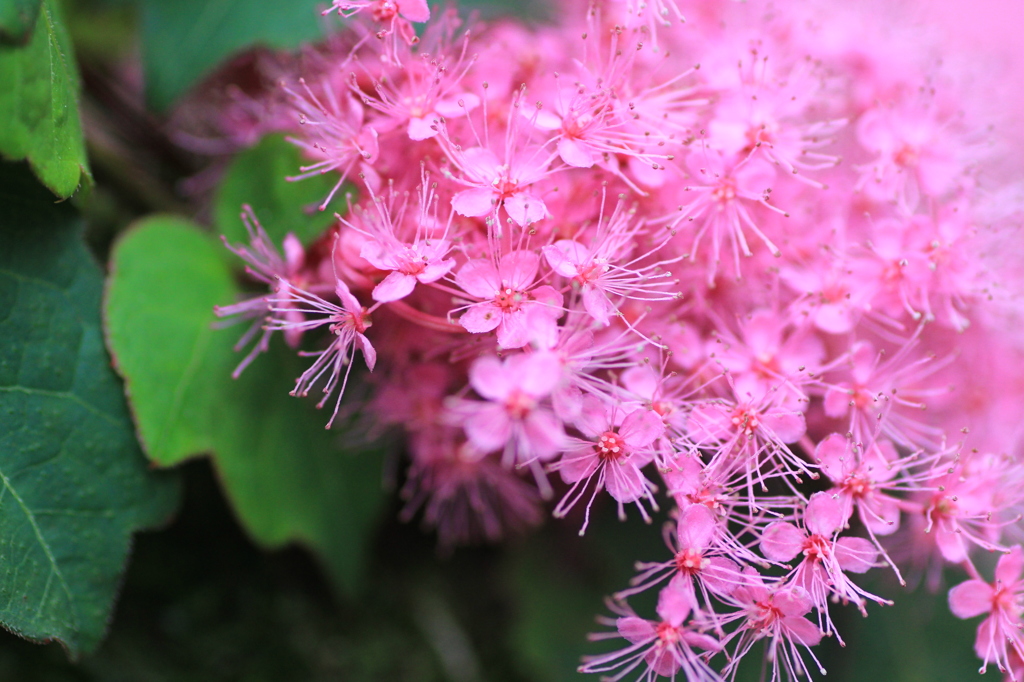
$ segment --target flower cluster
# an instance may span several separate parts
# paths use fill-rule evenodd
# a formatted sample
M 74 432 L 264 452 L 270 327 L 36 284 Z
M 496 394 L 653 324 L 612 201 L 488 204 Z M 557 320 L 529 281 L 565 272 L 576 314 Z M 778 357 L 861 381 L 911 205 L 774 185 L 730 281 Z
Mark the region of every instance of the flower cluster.
M 811 649 L 826 635 L 842 641 L 831 614 L 838 604 L 887 603 L 856 581 L 875 566 L 936 581 L 944 564 L 961 564 L 972 577 L 950 593 L 951 608 L 961 618 L 989 614 L 978 630 L 977 654 L 1017 680 L 1024 668 L 1022 555 L 1013 535 L 1024 504 L 1024 468 L 1018 459 L 1024 367 L 1009 251 L 1022 205 L 1001 176 L 985 171 L 994 153 L 983 112 L 969 110 L 957 80 L 932 61 L 925 35 L 885 40 L 864 13 L 800 2 L 764 6 L 716 0 L 695 4 L 685 23 L 676 0 L 563 2 L 553 25 L 463 23 L 454 11 L 432 12 L 422 0 L 334 0 L 332 10 L 349 18 L 349 30 L 331 41 L 305 75 L 284 83 L 293 117 L 287 130 L 310 159 L 295 178 L 334 173 L 337 183 L 320 208 L 343 212 L 331 229 L 307 249 L 290 237 L 281 256 L 251 215 L 251 244 L 232 247 L 270 292 L 219 311 L 256 320 L 250 336 L 262 333 L 240 370 L 266 348 L 275 330 L 313 359 L 292 394 L 316 393 L 336 417 L 352 369 L 365 363 L 375 392 L 363 410 L 407 433 L 409 464 L 403 495 L 449 545 L 537 524 L 544 499 L 553 499 L 555 517 L 573 516 L 585 531 L 596 497 L 610 495 L 621 515 L 669 510 L 665 557 L 639 565 L 634 582 L 611 601 L 618 615 L 602 638 L 621 638 L 622 647 L 584 660 L 581 671 L 705 681 L 731 679 L 743 657 L 762 643 L 771 680 L 796 679 L 821 667 Z M 644 590 L 659 590 L 656 619 L 638 617 L 626 601 Z M 971 560 L 981 550 L 1003 552 L 993 585 L 985 582 Z

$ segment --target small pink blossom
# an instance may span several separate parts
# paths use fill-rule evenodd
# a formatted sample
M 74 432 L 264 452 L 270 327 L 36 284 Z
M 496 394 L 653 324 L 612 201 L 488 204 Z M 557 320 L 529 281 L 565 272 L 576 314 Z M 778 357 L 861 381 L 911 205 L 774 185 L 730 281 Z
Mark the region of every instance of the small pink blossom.
M 496 329 L 498 345 L 505 349 L 519 348 L 528 344 L 531 337 L 529 322 L 532 310 L 553 320 L 562 316 L 562 296 L 549 285 L 537 286 L 535 282 L 539 267 L 539 257 L 533 251 L 514 251 L 503 255 L 496 267 L 491 260 L 479 259 L 468 261 L 456 275 L 455 281 L 462 290 L 480 302 L 468 305 L 459 322 L 467 331 L 476 334 L 485 333 Z

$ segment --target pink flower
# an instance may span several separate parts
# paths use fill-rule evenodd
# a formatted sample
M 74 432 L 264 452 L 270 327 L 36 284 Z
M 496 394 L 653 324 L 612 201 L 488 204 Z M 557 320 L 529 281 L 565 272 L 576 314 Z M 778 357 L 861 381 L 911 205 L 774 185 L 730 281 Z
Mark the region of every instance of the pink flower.
M 828 598 L 833 595 L 840 600 L 854 602 L 863 612 L 864 597 L 885 604 L 883 599 L 871 594 L 856 585 L 846 576 L 846 572 L 863 573 L 873 567 L 878 555 L 877 549 L 865 539 L 854 537 L 836 537 L 844 524 L 842 503 L 827 493 L 819 492 L 811 496 L 803 515 L 805 529 L 801 529 L 789 522 L 776 522 L 769 525 L 761 536 L 760 548 L 766 559 L 776 562 L 787 562 L 802 554 L 802 562 L 793 570 L 792 584 L 806 590 L 819 612 L 819 618 L 824 620 L 823 631 L 833 634 L 834 628 L 828 613 Z
M 721 649 L 719 642 L 712 637 L 699 632 L 684 622 L 693 608 L 685 594 L 667 587 L 659 596 L 657 611 L 661 621 L 647 621 L 629 612 L 616 620 L 615 625 L 619 636 L 627 640 L 630 644 L 621 650 L 602 655 L 586 657 L 579 671 L 586 673 L 601 673 L 625 668 L 615 679 L 620 679 L 638 666 L 643 665 L 646 669 L 640 679 L 653 680 L 658 675 L 676 679 L 677 675 L 689 682 L 721 682 L 722 678 L 710 668 L 699 650 L 714 652 Z
M 798 645 L 808 650 L 819 643 L 823 636 L 821 629 L 805 617 L 813 608 L 814 603 L 804 588 L 796 586 L 784 587 L 766 585 L 755 569 L 748 567 L 743 570 L 743 583 L 729 596 L 729 601 L 743 609 L 741 626 L 730 636 L 738 640 L 735 659 L 728 665 L 726 672 L 732 672 L 757 641 L 768 639 L 765 659 L 771 662 L 774 670 L 773 679 L 780 679 L 778 672 L 780 667 L 789 680 L 810 679 L 808 667 L 799 654 Z M 812 653 L 812 657 L 823 676 L 825 671 Z
M 693 504 L 681 511 L 675 525 L 676 531 L 672 540 L 666 539 L 674 555 L 671 561 L 638 563 L 636 568 L 641 572 L 631 581 L 633 587 L 619 593 L 619 598 L 639 593 L 671 576 L 670 587 L 686 595 L 695 608 L 702 602 L 712 608 L 709 593 L 720 597 L 731 594 L 743 581 L 739 565 L 729 557 L 732 548 L 721 542 L 722 529 L 717 515 L 703 504 Z
M 498 345 L 505 349 L 520 348 L 530 342 L 531 332 L 529 323 L 531 310 L 554 320 L 562 316 L 562 296 L 550 286 L 536 286 L 535 282 L 539 266 L 539 257 L 533 251 L 513 251 L 502 256 L 496 267 L 491 260 L 477 259 L 467 262 L 456 275 L 456 284 L 466 293 L 481 301 L 468 306 L 458 322 L 467 330 L 475 335 L 497 329 Z
M 435 201 L 425 173 L 420 184 L 420 210 L 414 219 L 415 223 L 411 243 L 399 236 L 406 209 L 404 204 L 397 206 L 398 216 L 395 215 L 395 198 L 393 192 L 389 203 L 378 200 L 371 187 L 367 187 L 372 199 L 373 211 L 363 211 L 361 228 L 342 218 L 345 225 L 364 233 L 367 237 L 360 248 L 360 256 L 377 269 L 390 273 L 373 289 L 372 297 L 378 302 L 391 302 L 402 299 L 412 293 L 417 283 L 430 284 L 444 277 L 455 265 L 454 259 L 447 257 L 452 245 L 443 235 L 447 230 L 432 229 L 438 222 L 430 210 Z M 433 237 L 434 232 L 443 232 L 441 237 Z
M 338 278 L 335 290 L 341 305 L 331 303 L 282 281 L 279 295 L 271 308 L 273 312 L 289 314 L 293 311 L 303 314 L 301 321 L 292 321 L 286 318 L 273 318 L 268 327 L 273 329 L 306 331 L 327 324 L 334 338 L 325 350 L 308 354 L 316 358 L 315 363 L 300 376 L 291 394 L 297 396 L 306 396 L 311 388 L 326 374 L 327 381 L 323 389 L 324 397 L 316 406 L 321 409 L 337 388 L 338 395 L 332 415 L 326 426 L 330 428 L 337 414 L 351 370 L 356 348 L 361 351 L 368 369 L 372 371 L 376 363 L 377 354 L 373 346 L 364 334 L 372 323 L 366 310 L 352 294 L 344 282 Z M 307 319 L 311 314 L 324 316 Z
M 848 522 L 855 508 L 858 512 L 858 517 L 873 535 L 889 535 L 898 530 L 900 518 L 900 500 L 885 491 L 897 489 L 893 480 L 900 471 L 898 458 L 894 448 L 889 442 L 876 443 L 862 449 L 852 447 L 849 441 L 839 434 L 833 433 L 820 442 L 815 450 L 815 458 L 828 478 L 835 486 L 829 493 L 841 502 L 843 523 Z
M 329 81 L 325 80 L 322 86 L 323 92 L 318 95 L 309 87 L 304 79 L 299 79 L 302 93 L 286 89 L 298 114 L 299 122 L 305 135 L 288 138 L 316 162 L 299 168 L 300 174 L 288 178 L 291 182 L 321 175 L 330 171 L 338 171 L 340 175 L 336 183 L 319 207 L 322 212 L 332 200 L 356 165 L 375 162 L 379 153 L 378 133 L 374 128 L 364 125 L 364 110 L 362 105 L 348 93 L 335 93 Z
M 561 423 L 542 402 L 560 381 L 560 364 L 554 356 L 544 353 L 510 355 L 503 362 L 492 356 L 484 356 L 474 362 L 469 371 L 470 385 L 485 401 L 454 401 L 448 406 L 455 422 L 463 426 L 469 440 L 483 452 L 504 451 L 507 463 L 528 464 L 552 459 L 562 449 L 566 437 Z
M 269 286 L 271 292 L 235 304 L 215 307 L 214 312 L 219 317 L 237 316 L 241 319 L 254 319 L 253 323 L 233 349 L 237 352 L 247 345 L 259 331 L 263 332 L 256 344 L 232 373 L 232 377 L 237 379 L 250 363 L 260 354 L 267 351 L 273 331 L 265 322 L 271 317 L 271 309 L 279 297 L 283 282 L 291 282 L 301 287 L 304 280 L 302 271 L 305 267 L 305 250 L 297 238 L 291 233 L 285 236 L 283 243 L 285 258 L 280 255 L 249 206 L 244 206 L 241 217 L 250 238 L 250 246 L 232 246 L 223 238 L 226 247 L 246 263 L 246 272 L 255 279 Z M 301 340 L 302 330 L 293 328 L 284 330 L 285 341 L 294 349 Z M 295 309 L 280 311 L 290 322 L 300 322 L 303 316 Z
M 527 226 L 542 220 L 550 215 L 544 202 L 530 191 L 531 185 L 547 175 L 547 161 L 538 161 L 523 154 L 512 155 L 503 162 L 489 149 L 482 147 L 475 147 L 465 150 L 454 149 L 448 152 L 450 160 L 462 173 L 461 183 L 469 188 L 456 193 L 452 200 L 452 206 L 459 215 L 474 217 L 493 216 L 496 223 L 496 232 L 501 233 L 501 219 L 497 212 L 502 207 L 509 217 L 519 226 Z
M 958 618 L 966 619 L 988 613 L 988 617 L 979 625 L 975 645 L 975 652 L 985 662 L 980 672 L 984 673 L 989 663 L 995 663 L 1001 672 L 1008 672 L 1011 680 L 1019 679 L 1012 664 L 1014 656 L 1017 660 L 1024 659 L 1024 605 L 1024 579 L 1024 553 L 1018 544 L 1000 558 L 995 568 L 995 583 L 989 584 L 979 579 L 968 580 L 952 588 L 949 593 L 949 607 Z
M 641 469 L 653 459 L 654 454 L 650 447 L 664 432 L 664 425 L 656 413 L 643 408 L 624 415 L 618 406 L 608 406 L 593 396 L 586 396 L 576 425 L 587 439 L 573 439 L 558 462 L 551 467 L 559 471 L 564 481 L 573 485 L 555 509 L 555 516 L 564 516 L 584 495 L 591 481 L 596 477 L 596 485 L 587 506 L 586 518 L 581 534 L 585 531 L 589 518 L 590 505 L 598 492 L 604 488 L 619 504 L 619 514 L 624 517 L 623 504 L 635 502 L 646 517 L 646 513 L 639 501 L 645 498 L 654 507 L 653 486 L 644 476 Z

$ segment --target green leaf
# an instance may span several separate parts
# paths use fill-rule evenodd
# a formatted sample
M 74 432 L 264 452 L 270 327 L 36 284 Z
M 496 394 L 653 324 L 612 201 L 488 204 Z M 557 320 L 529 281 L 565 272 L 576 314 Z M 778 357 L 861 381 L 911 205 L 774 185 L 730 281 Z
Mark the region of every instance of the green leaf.
M 104 349 L 100 325 L 102 274 L 82 243 L 80 222 L 69 205 L 55 205 L 51 196 L 20 165 L 2 164 L 0 168 L 0 359 L 0 622 L 12 631 L 34 640 L 59 639 L 73 655 L 94 648 L 103 637 L 129 548 L 132 531 L 164 522 L 177 502 L 175 481 L 149 472 L 137 444 L 123 394 Z
M 242 204 L 249 204 L 272 240 L 279 244 L 287 233 L 292 232 L 306 245 L 321 235 L 334 222 L 333 211 L 320 211 L 316 208 L 328 195 L 336 181 L 336 175 L 315 176 L 301 181 L 289 182 L 286 177 L 297 175 L 299 167 L 304 163 L 297 147 L 286 141 L 283 135 L 268 135 L 254 148 L 242 152 L 231 163 L 217 193 L 214 209 L 214 220 L 217 230 L 232 243 L 245 242 L 248 238 L 239 214 Z
M 0 156 L 13 160 L 27 160 L 40 181 L 58 196 L 64 198 L 71 196 L 79 186 L 82 174 L 89 174 L 78 106 L 79 78 L 68 36 L 61 21 L 57 5 L 49 0 L 43 3 L 30 42 L 22 47 L 0 46 L 0 140 Z
M 318 9 L 325 4 L 322 0 L 293 0 L 289 2 L 267 2 L 263 0 L 141 0 L 143 6 L 142 27 L 142 44 L 148 101 L 158 110 L 165 110 L 192 85 L 210 72 L 220 61 L 234 52 L 250 45 L 259 44 L 274 48 L 294 48 L 303 42 L 318 38 L 322 33 Z
M 0 44 L 22 44 L 27 42 L 32 29 L 35 25 L 38 17 L 42 0 L 0 0 Z
M 306 362 L 278 343 L 234 381 L 230 375 L 240 358 L 231 350 L 242 329 L 214 330 L 213 304 L 231 303 L 237 291 L 217 242 L 181 220 L 159 216 L 139 223 L 115 246 L 106 303 L 108 341 L 126 384 L 144 448 L 153 461 L 165 467 L 202 452 L 211 452 L 227 494 L 239 518 L 254 539 L 269 548 L 296 541 L 316 549 L 342 588 L 353 589 L 359 581 L 365 546 L 383 504 L 380 452 L 352 452 L 352 446 L 339 448 L 338 433 L 324 430 L 326 417 L 307 402 L 287 395 Z

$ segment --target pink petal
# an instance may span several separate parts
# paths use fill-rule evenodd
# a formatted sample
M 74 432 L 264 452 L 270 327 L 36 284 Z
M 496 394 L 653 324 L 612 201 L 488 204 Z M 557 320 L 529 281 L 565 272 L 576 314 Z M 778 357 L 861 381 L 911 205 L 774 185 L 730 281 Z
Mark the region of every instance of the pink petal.
M 562 294 L 550 286 L 545 285 L 537 287 L 530 292 L 531 297 L 534 299 L 531 303 L 527 304 L 531 309 L 536 308 L 542 310 L 550 317 L 557 319 L 564 313 L 562 308 L 563 300 Z
M 510 218 L 519 226 L 527 226 L 549 217 L 550 213 L 543 201 L 525 192 L 520 192 L 504 200 L 503 205 Z
M 356 333 L 356 342 L 360 348 L 363 354 L 365 362 L 369 370 L 373 371 L 376 361 L 377 355 L 375 349 L 367 338 L 362 333 Z
M 578 416 L 582 408 L 583 395 L 581 389 L 575 385 L 568 385 L 556 389 L 552 394 L 552 404 L 557 416 L 565 422 L 570 423 L 574 421 Z
M 823 635 L 817 625 L 805 618 L 797 618 L 784 618 L 782 622 L 789 637 L 798 644 L 806 646 L 815 646 L 820 643 Z
M 523 116 L 531 120 L 534 126 L 540 130 L 547 131 L 552 131 L 561 129 L 563 122 L 561 117 L 547 109 L 541 109 L 534 111 L 522 109 Z
M 861 500 L 862 511 L 861 517 L 866 526 L 877 536 L 884 536 L 893 534 L 899 529 L 901 514 L 898 502 L 882 494 L 873 494 Z
M 292 273 L 296 272 L 302 268 L 305 261 L 305 250 L 300 241 L 294 234 L 288 232 L 283 241 L 283 247 L 287 268 L 287 272 Z
M 849 452 L 848 443 L 844 437 L 837 433 L 833 433 L 820 442 L 815 449 L 815 458 L 825 473 L 832 482 L 839 483 L 843 481 L 847 472 L 852 469 L 855 462 L 851 461 L 853 453 Z
M 824 408 L 827 415 L 833 418 L 839 418 L 846 415 L 850 407 L 850 403 L 852 399 L 852 395 L 849 389 L 841 388 L 830 388 L 826 392 L 824 399 Z
M 612 427 L 608 413 L 609 409 L 602 401 L 592 394 L 588 394 L 583 399 L 582 408 L 576 421 L 576 425 L 585 436 L 594 439 Z
M 583 287 L 582 296 L 584 307 L 588 314 L 601 326 L 607 326 L 611 317 L 617 309 L 608 298 L 606 294 L 597 287 L 591 284 L 588 284 Z
M 420 23 L 428 21 L 430 17 L 430 11 L 426 0 L 401 0 L 398 4 L 399 14 L 404 18 L 410 21 Z
M 543 247 L 542 252 L 548 263 L 555 272 L 567 278 L 572 278 L 579 274 L 578 265 L 590 260 L 589 250 L 581 244 L 573 240 L 559 240 L 553 244 Z
M 488 215 L 493 211 L 498 195 L 490 189 L 472 188 L 457 193 L 452 200 L 452 208 L 461 215 L 469 217 L 480 217 Z
M 856 573 L 864 573 L 873 568 L 878 558 L 878 550 L 873 544 L 864 538 L 852 537 L 842 537 L 837 542 L 835 548 L 835 556 L 841 568 L 845 571 Z
M 503 314 L 497 328 L 497 340 L 499 348 L 504 350 L 521 348 L 529 344 L 531 336 L 529 328 L 525 324 L 527 318 L 521 309 L 519 312 Z
M 674 649 L 670 647 L 654 647 L 649 650 L 644 659 L 649 668 L 658 675 L 674 679 L 681 666 Z
M 482 184 L 490 185 L 497 175 L 501 163 L 495 154 L 488 149 L 481 147 L 465 149 L 461 157 L 461 163 L 466 172 Z
M 526 461 L 536 458 L 542 460 L 548 460 L 554 457 L 563 449 L 566 437 L 562 423 L 552 413 L 542 409 L 535 409 L 523 420 L 523 428 L 525 452 L 521 451 L 519 455 L 520 461 Z
M 549 395 L 561 381 L 562 377 L 563 365 L 556 354 L 548 352 L 537 352 L 524 357 L 521 365 L 515 367 L 516 382 L 521 389 L 532 396 L 539 398 Z
M 761 551 L 768 560 L 783 562 L 789 561 L 802 551 L 806 535 L 798 528 L 789 522 L 777 522 L 768 526 L 763 533 L 760 544 Z
M 940 551 L 944 559 L 951 563 L 957 564 L 963 561 L 967 558 L 967 552 L 960 533 L 954 532 L 939 527 L 933 529 L 936 544 Z
M 608 462 L 605 468 L 605 488 L 614 499 L 622 503 L 634 502 L 642 498 L 647 490 L 647 481 L 638 468 L 629 459 L 622 461 Z
M 500 308 L 489 302 L 472 305 L 459 319 L 459 323 L 468 331 L 475 334 L 484 333 L 491 331 L 499 326 L 503 320 L 503 316 Z
M 489 400 L 504 400 L 511 392 L 514 386 L 514 378 L 498 358 L 490 355 L 477 359 L 469 369 L 469 382 L 472 388 L 481 396 Z
M 845 523 L 843 504 L 841 500 L 826 492 L 819 492 L 812 495 L 804 513 L 804 523 L 809 533 L 828 538 L 835 534 Z
M 656 636 L 654 625 L 648 621 L 635 616 L 633 617 L 624 617 L 616 619 L 616 627 L 620 635 L 628 641 L 634 644 L 642 643 L 653 640 Z
M 660 591 L 657 607 L 657 612 L 661 619 L 675 627 L 681 626 L 691 611 L 692 606 L 689 595 L 685 591 L 667 587 Z
M 731 421 L 730 414 L 731 410 L 726 406 L 715 404 L 700 404 L 693 408 L 688 417 L 687 424 L 687 433 L 694 443 L 699 446 L 725 440 L 732 436 L 735 428 Z
M 647 187 L 656 188 L 663 186 L 666 179 L 666 174 L 664 170 L 658 169 L 654 169 L 651 163 L 643 161 L 634 157 L 630 157 L 628 164 L 629 172 L 638 183 Z
M 455 284 L 472 297 L 486 300 L 493 299 L 501 287 L 501 280 L 498 271 L 488 259 L 473 259 L 464 264 L 455 277 Z
M 408 126 L 408 134 L 410 139 L 416 141 L 420 141 L 432 138 L 438 134 L 438 129 L 436 123 L 436 118 L 428 116 L 429 117 L 411 117 Z
M 353 313 L 362 311 L 362 306 L 352 293 L 346 283 L 340 279 L 336 279 L 336 293 L 344 310 L 348 312 Z
M 398 271 L 393 271 L 373 289 L 372 296 L 374 300 L 382 302 L 390 302 L 399 300 L 410 294 L 414 289 L 417 281 L 414 276 L 405 274 Z
M 813 314 L 815 324 L 820 330 L 830 334 L 843 334 L 849 332 L 854 326 L 852 312 L 849 306 L 838 304 L 821 304 Z
M 761 427 L 783 443 L 793 443 L 799 440 L 806 432 L 806 424 L 802 413 L 779 410 L 771 410 L 760 416 Z
M 443 99 L 436 102 L 434 109 L 437 113 L 446 118 L 457 118 L 465 115 L 479 106 L 481 102 L 480 98 L 476 95 L 471 93 L 461 93 L 461 94 Z
M 772 598 L 772 605 L 778 609 L 782 614 L 788 617 L 799 617 L 808 613 L 813 608 L 813 602 L 806 590 L 799 587 L 795 587 L 787 589 L 782 589 L 776 592 Z
M 680 516 L 677 522 L 677 533 L 678 545 L 681 550 L 690 549 L 702 551 L 708 548 L 714 536 L 717 526 L 717 519 L 712 511 L 702 504 L 694 504 L 687 508 Z
M 463 425 L 468 439 L 476 446 L 485 452 L 491 452 L 503 448 L 511 437 L 511 423 L 503 406 L 491 403 L 481 405 L 465 421 Z
M 774 166 L 762 159 L 754 157 L 749 157 L 750 161 L 737 167 L 733 173 L 739 192 L 760 196 L 764 191 L 772 187 L 776 175 Z
M 624 418 L 619 433 L 628 445 L 634 448 L 644 448 L 652 443 L 664 434 L 665 426 L 660 416 L 651 410 L 641 409 L 632 412 Z
M 951 589 L 948 596 L 950 611 L 959 618 L 964 619 L 972 618 L 991 611 L 993 604 L 993 590 L 990 585 L 978 580 L 968 580 Z
M 728 559 L 720 557 L 711 557 L 706 568 L 701 571 L 701 576 L 705 586 L 712 592 L 720 596 L 728 596 L 743 584 L 744 578 L 738 564 Z
M 519 250 L 507 253 L 500 260 L 497 271 L 502 288 L 509 287 L 516 291 L 528 289 L 536 277 L 540 263 L 540 258 L 535 251 Z
M 659 374 L 654 371 L 649 365 L 636 365 L 625 370 L 621 375 L 621 380 L 626 389 L 637 396 L 646 400 L 651 400 L 654 396 L 659 386 Z
M 685 643 L 691 647 L 698 647 L 706 650 L 715 651 L 721 651 L 723 647 L 719 641 L 708 635 L 688 631 L 683 633 L 682 638 Z
M 593 166 L 595 162 L 594 157 L 590 150 L 582 141 L 572 138 L 563 137 L 558 144 L 558 152 L 563 161 L 568 165 L 580 168 L 589 168 Z
M 447 259 L 439 261 L 433 262 L 427 265 L 415 278 L 422 283 L 430 283 L 436 281 L 447 274 L 455 265 L 455 259 Z
M 567 484 L 571 484 L 593 475 L 600 464 L 600 459 L 592 447 L 586 445 L 580 448 L 564 453 L 557 466 L 563 481 Z
M 995 571 L 995 576 L 996 580 L 1006 585 L 1017 583 L 1021 578 L 1024 567 L 1024 553 L 1019 545 L 1012 547 L 1009 553 L 1002 556 L 997 563 Z

